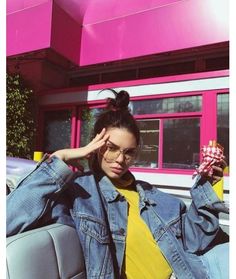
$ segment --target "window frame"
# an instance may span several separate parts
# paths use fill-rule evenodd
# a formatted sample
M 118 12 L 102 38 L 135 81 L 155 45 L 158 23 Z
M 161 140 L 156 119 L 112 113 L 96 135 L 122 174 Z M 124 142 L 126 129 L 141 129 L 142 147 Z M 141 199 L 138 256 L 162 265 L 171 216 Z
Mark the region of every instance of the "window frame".
M 186 92 L 182 92 L 165 94 L 161 94 L 149 96 L 135 97 L 131 98 L 131 101 L 140 101 L 149 99 L 167 98 L 180 97 L 191 96 L 195 96 L 199 95 L 202 96 L 202 109 L 197 112 L 184 112 L 174 113 L 154 114 L 150 114 L 134 115 L 135 119 L 158 119 L 160 122 L 160 132 L 159 145 L 160 145 L 158 157 L 158 162 L 159 168 L 150 168 L 130 167 L 131 171 L 136 172 L 166 173 L 187 174 L 192 174 L 195 169 L 173 169 L 163 168 L 163 119 L 172 119 L 195 118 L 200 118 L 200 126 L 199 153 L 202 146 L 208 144 L 209 140 L 213 139 L 217 139 L 217 94 L 229 94 L 229 89 L 227 88 L 225 89 L 220 89 L 206 90 Z M 200 152 L 200 160 L 203 158 Z M 209 118 L 211 123 L 209 128 Z
M 202 107 L 201 111 L 195 112 L 183 112 L 159 114 L 150 114 L 134 115 L 134 119 L 160 119 L 160 130 L 163 129 L 163 119 L 172 118 L 172 119 L 187 118 L 200 118 L 200 141 L 199 151 L 201 146 L 207 144 L 212 139 L 217 139 L 217 94 L 229 94 L 229 88 L 220 89 L 179 92 L 178 93 L 158 94 L 147 96 L 136 96 L 130 98 L 130 101 L 138 101 L 154 99 L 194 96 L 201 95 L 202 97 Z M 81 113 L 84 108 L 92 109 L 95 108 L 105 108 L 106 100 L 96 100 L 82 103 L 53 105 L 48 105 L 40 107 L 38 128 L 39 126 L 39 136 L 37 145 L 41 151 L 43 146 L 44 113 L 48 111 L 58 111 L 67 109 L 72 111 L 71 128 L 71 148 L 75 148 L 80 146 Z M 149 168 L 131 167 L 130 170 L 134 172 L 147 172 L 181 174 L 192 174 L 193 170 L 191 169 L 178 169 L 156 168 Z M 163 154 L 163 134 L 161 131 L 159 141 L 160 145 L 158 159 L 158 161 Z M 209 127 L 209 119 L 211 124 Z
M 36 146 L 38 150 L 42 150 L 44 153 L 44 133 L 45 115 L 47 112 L 56 111 L 70 110 L 71 112 L 71 128 L 70 145 L 71 149 L 76 147 L 76 140 L 77 124 L 76 126 L 77 119 L 76 121 L 77 115 L 77 107 L 74 105 L 70 105 L 62 104 L 64 105 L 59 104 L 61 105 L 49 105 L 40 107 L 39 109 L 38 116 L 39 114 L 38 120 L 39 118 L 38 124 L 39 134 L 38 132 L 39 137 L 38 137 L 36 142 Z
M 217 92 L 216 97 L 216 113 L 217 115 L 216 116 L 218 122 L 218 96 L 221 95 L 228 95 L 229 97 L 229 102 L 230 100 L 230 93 L 228 89 L 228 92 Z M 225 160 L 228 161 L 228 165 L 224 171 L 224 175 L 229 175 L 229 170 L 230 158 L 230 146 L 228 146 L 229 155 L 228 153 L 228 155 L 229 157 Z M 229 124 L 229 142 L 230 140 L 230 104 L 228 104 L 229 106 L 229 120 L 228 118 Z M 217 138 L 219 142 L 218 135 L 218 123 L 217 121 L 216 129 L 217 137 Z

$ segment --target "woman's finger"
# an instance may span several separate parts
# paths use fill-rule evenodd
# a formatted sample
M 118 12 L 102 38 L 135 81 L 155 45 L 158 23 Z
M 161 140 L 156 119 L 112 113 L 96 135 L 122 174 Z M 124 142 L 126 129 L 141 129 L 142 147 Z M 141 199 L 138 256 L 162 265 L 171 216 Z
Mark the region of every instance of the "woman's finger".
M 95 136 L 95 138 L 90 142 L 92 143 L 96 142 L 102 139 L 104 136 L 106 132 L 106 130 L 104 127 L 101 132 Z
M 221 166 L 217 166 L 213 165 L 212 168 L 214 172 L 218 172 L 223 174 L 223 168 Z
M 91 142 L 88 146 L 91 152 L 95 151 L 101 147 L 105 144 L 109 137 L 109 135 L 105 135 L 103 138 L 95 142 Z
M 221 161 L 221 166 L 223 170 L 227 167 L 227 162 L 224 160 Z
M 213 172 L 213 177 L 215 175 L 216 176 L 223 177 L 224 175 L 223 168 L 218 166 L 212 166 Z
M 218 182 L 223 178 L 219 176 L 214 176 L 213 174 L 212 181 L 212 185 L 216 184 Z

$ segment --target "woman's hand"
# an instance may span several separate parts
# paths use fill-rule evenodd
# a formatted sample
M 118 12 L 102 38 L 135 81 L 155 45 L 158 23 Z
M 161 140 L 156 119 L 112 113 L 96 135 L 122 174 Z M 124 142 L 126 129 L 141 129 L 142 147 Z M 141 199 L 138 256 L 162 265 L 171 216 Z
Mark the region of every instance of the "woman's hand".
M 220 181 L 222 178 L 224 174 L 223 175 L 224 170 L 227 165 L 227 164 L 223 159 L 220 164 L 214 165 L 212 166 L 213 172 L 213 173 L 212 177 L 208 177 L 208 179 L 211 183 L 213 185 Z
M 74 166 L 80 169 L 79 159 L 83 159 L 84 158 L 88 159 L 90 155 L 90 154 L 94 152 L 100 148 L 105 144 L 109 137 L 109 135 L 106 135 L 106 130 L 105 128 L 100 132 L 102 133 L 97 134 L 95 138 L 87 145 L 83 147 L 79 148 L 69 149 L 65 149 L 59 150 L 53 153 L 51 156 L 55 156 L 62 160 L 69 165 Z

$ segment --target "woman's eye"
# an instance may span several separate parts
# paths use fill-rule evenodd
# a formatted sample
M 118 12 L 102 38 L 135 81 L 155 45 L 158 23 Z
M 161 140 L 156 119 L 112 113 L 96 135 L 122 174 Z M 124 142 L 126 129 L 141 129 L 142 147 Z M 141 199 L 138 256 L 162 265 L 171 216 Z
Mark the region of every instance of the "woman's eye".
M 110 146 L 108 144 L 107 149 L 110 151 L 116 151 L 118 149 L 116 147 Z
M 135 156 L 136 152 L 136 150 L 129 150 L 125 153 L 129 156 Z

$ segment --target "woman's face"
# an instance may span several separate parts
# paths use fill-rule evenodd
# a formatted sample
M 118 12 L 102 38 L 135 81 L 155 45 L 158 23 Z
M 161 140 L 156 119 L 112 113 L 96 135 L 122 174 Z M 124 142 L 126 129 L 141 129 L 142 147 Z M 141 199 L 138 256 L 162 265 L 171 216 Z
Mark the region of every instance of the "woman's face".
M 126 173 L 130 165 L 132 165 L 134 159 L 137 151 L 137 145 L 135 136 L 126 129 L 124 128 L 109 128 L 106 132 L 109 136 L 109 137 L 105 145 L 100 149 L 98 157 L 100 166 L 103 171 L 109 178 L 116 179 L 120 178 L 124 174 Z

